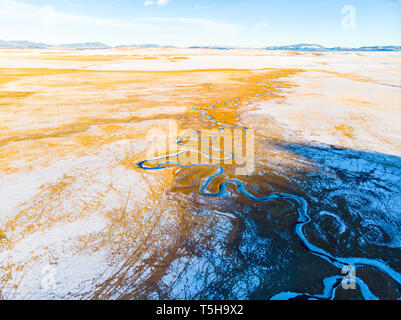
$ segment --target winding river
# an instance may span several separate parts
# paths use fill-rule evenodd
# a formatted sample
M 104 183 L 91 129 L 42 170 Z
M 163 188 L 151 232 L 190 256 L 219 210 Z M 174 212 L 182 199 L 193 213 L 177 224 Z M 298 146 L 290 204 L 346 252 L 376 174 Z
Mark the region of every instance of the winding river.
M 354 274 L 359 268 L 368 266 L 388 276 L 401 287 L 401 274 L 379 259 L 360 257 L 342 257 L 333 255 L 326 250 L 312 243 L 305 233 L 304 229 L 312 220 L 308 210 L 308 203 L 306 199 L 297 195 L 282 193 L 271 193 L 262 197 L 255 196 L 246 189 L 244 182 L 238 179 L 228 179 L 218 184 L 218 192 L 209 191 L 212 181 L 221 176 L 226 168 L 222 165 L 192 163 L 185 165 L 178 161 L 179 156 L 188 152 L 197 152 L 210 159 L 221 161 L 231 160 L 237 156 L 233 153 L 207 146 L 201 146 L 201 150 L 185 150 L 180 152 L 146 160 L 137 163 L 138 167 L 145 170 L 161 170 L 173 167 L 185 168 L 196 167 L 209 167 L 215 169 L 212 173 L 201 178 L 198 191 L 202 196 L 226 198 L 231 196 L 227 189 L 229 186 L 234 187 L 237 193 L 243 195 L 252 202 L 267 203 L 277 200 L 285 201 L 290 205 L 296 207 L 298 217 L 293 229 L 294 234 L 304 249 L 313 255 L 323 259 L 339 270 L 338 274 L 331 275 L 323 279 L 324 291 L 320 294 L 310 294 L 306 292 L 283 292 L 273 295 L 269 299 L 335 299 L 337 289 L 352 282 L 357 284 L 362 295 L 366 299 L 372 300 L 379 299 L 362 279 Z M 249 129 L 217 121 L 209 112 L 218 107 L 212 105 L 207 107 L 192 107 L 200 113 L 200 121 L 216 127 L 222 132 L 227 129 L 235 131 L 245 131 Z M 217 136 L 205 136 L 199 131 L 191 138 L 178 138 L 175 142 L 181 147 L 197 147 L 199 143 L 216 140 Z M 212 156 L 211 151 L 219 152 L 225 156 L 219 159 Z M 198 144 L 190 144 L 194 142 Z

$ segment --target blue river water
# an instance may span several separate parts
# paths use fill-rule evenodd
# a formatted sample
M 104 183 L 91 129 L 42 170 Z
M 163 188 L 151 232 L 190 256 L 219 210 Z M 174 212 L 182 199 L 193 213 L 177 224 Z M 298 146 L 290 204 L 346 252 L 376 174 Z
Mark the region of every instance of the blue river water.
M 313 191 L 308 191 L 309 186 L 331 179 L 321 174 L 298 180 L 298 185 L 304 186 L 304 195 L 300 192 L 289 193 L 273 192 L 267 188 L 264 196 L 256 196 L 246 189 L 249 183 L 236 178 L 227 178 L 220 181 L 216 192 L 210 191 L 211 185 L 226 173 L 224 165 L 193 163 L 185 165 L 176 160 L 182 154 L 189 152 L 197 152 L 208 158 L 223 161 L 236 158 L 236 154 L 208 146 L 196 151 L 184 151 L 138 162 L 137 167 L 146 170 L 161 170 L 174 167 L 184 170 L 199 167 L 209 168 L 211 173 L 200 178 L 198 191 L 199 195 L 212 198 L 233 199 L 233 189 L 237 195 L 242 196 L 251 202 L 266 206 L 275 203 L 287 203 L 286 207 L 295 208 L 298 217 L 292 224 L 292 233 L 303 249 L 309 253 L 309 257 L 314 256 L 331 265 L 327 270 L 325 278 L 321 278 L 321 293 L 310 293 L 300 286 L 293 291 L 280 291 L 278 283 L 276 293 L 274 282 L 270 284 L 268 299 L 335 299 L 337 290 L 353 281 L 360 291 L 360 298 L 371 300 L 381 299 L 381 295 L 374 292 L 379 286 L 375 285 L 375 290 L 371 289 L 358 272 L 365 268 L 383 274 L 392 284 L 393 298 L 401 298 L 401 273 L 397 269 L 401 255 L 396 243 L 396 236 L 393 236 L 393 245 L 386 245 L 385 240 L 386 235 L 391 238 L 391 231 L 385 231 L 385 227 L 372 223 L 367 223 L 367 217 L 352 222 L 354 229 L 352 237 L 363 238 L 367 233 L 363 235 L 358 223 L 368 228 L 368 240 L 367 251 L 352 248 L 351 241 L 343 245 L 352 249 L 342 252 L 355 255 L 340 255 L 341 249 L 328 246 L 322 242 L 322 246 L 316 243 L 309 234 L 314 227 L 317 233 L 328 220 L 338 231 L 333 237 L 340 237 L 346 233 L 350 223 L 344 217 L 347 211 L 351 218 L 354 217 L 347 208 L 352 201 L 352 188 L 354 184 L 360 185 L 361 176 L 342 177 L 350 172 L 356 172 L 349 167 L 356 163 L 366 167 L 356 169 L 359 173 L 370 172 L 371 176 L 366 177 L 369 183 L 381 179 L 376 174 L 385 180 L 383 186 L 368 189 L 373 193 L 368 205 L 360 204 L 359 210 L 367 210 L 378 201 L 390 202 L 394 200 L 386 198 L 382 195 L 390 181 L 394 182 L 394 188 L 389 190 L 390 197 L 400 190 L 400 182 L 393 181 L 400 172 L 400 160 L 396 157 L 367 154 L 361 152 L 335 149 L 328 146 L 309 147 L 282 143 L 279 147 L 304 156 L 337 173 L 337 187 L 331 186 L 326 199 L 332 197 L 331 203 L 326 204 L 324 211 L 315 209 L 326 201 L 321 197 L 323 189 L 319 186 L 314 188 L 318 195 L 313 196 Z M 193 107 L 200 112 L 200 120 L 204 123 L 218 127 L 221 132 L 227 129 L 245 131 L 249 128 L 231 125 L 216 121 L 206 108 Z M 176 143 L 181 146 L 195 147 L 201 142 L 215 140 L 216 136 L 205 136 L 198 132 L 191 138 L 177 138 Z M 396 214 L 393 232 L 399 232 L 399 218 Z M 336 209 L 327 210 L 334 200 L 337 199 L 342 206 L 337 205 Z M 224 157 L 217 159 L 212 156 L 210 151 L 220 152 Z M 388 258 L 382 259 L 379 254 L 389 248 Z M 247 220 L 245 211 L 234 213 Z M 392 205 L 392 210 L 398 211 L 400 205 Z M 302 274 L 294 275 L 290 272 L 289 277 L 302 277 Z M 389 265 L 393 256 L 396 267 Z M 358 210 L 358 199 L 352 208 Z M 310 203 L 314 197 L 313 210 L 310 209 Z M 339 197 L 340 192 L 347 192 L 346 196 Z M 382 286 L 391 286 L 383 280 Z M 356 254 L 367 252 L 364 257 Z M 229 294 L 218 297 L 230 298 Z M 211 111 L 217 106 L 208 106 Z M 392 167 L 390 174 L 387 167 Z M 381 174 L 380 170 L 384 170 L 385 174 Z M 384 217 L 387 222 L 392 220 Z M 369 245 L 372 249 L 369 254 Z M 359 193 L 355 188 L 355 194 Z M 257 297 L 263 297 L 260 293 Z

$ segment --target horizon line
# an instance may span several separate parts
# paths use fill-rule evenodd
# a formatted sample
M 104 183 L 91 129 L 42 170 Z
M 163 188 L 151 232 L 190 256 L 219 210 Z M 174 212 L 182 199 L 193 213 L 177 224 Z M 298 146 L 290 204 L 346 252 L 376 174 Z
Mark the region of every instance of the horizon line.
M 401 50 L 401 45 L 390 44 L 382 45 L 366 45 L 355 47 L 332 46 L 328 47 L 315 43 L 297 43 L 281 45 L 268 45 L 257 47 L 235 46 L 214 44 L 212 45 L 197 45 L 181 46 L 165 44 L 151 43 L 145 43 L 131 44 L 123 43 L 116 45 L 111 45 L 106 42 L 92 41 L 94 42 L 74 42 L 57 44 L 53 44 L 28 40 L 6 40 L 0 39 L 0 47 L 13 47 L 24 46 L 24 43 L 46 47 L 82 46 L 89 45 L 98 46 L 100 50 L 102 45 L 104 50 L 108 48 L 137 47 L 152 46 L 155 48 L 175 48 L 180 49 L 203 48 L 220 49 L 218 48 L 229 49 L 270 49 L 291 48 L 300 50 L 303 48 L 295 48 L 304 46 L 306 50 L 308 46 L 314 46 L 317 48 L 309 48 L 316 50 L 321 49 L 334 50 L 332 49 L 352 50 L 368 48 L 397 48 Z

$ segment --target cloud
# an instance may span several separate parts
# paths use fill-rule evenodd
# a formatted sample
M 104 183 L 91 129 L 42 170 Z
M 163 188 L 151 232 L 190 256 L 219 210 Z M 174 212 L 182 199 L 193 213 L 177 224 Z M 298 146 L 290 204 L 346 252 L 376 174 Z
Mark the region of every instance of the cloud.
M 252 32 L 257 32 L 262 30 L 268 27 L 269 25 L 269 24 L 265 22 L 260 22 L 262 23 L 258 23 L 252 26 L 251 29 Z
M 212 7 L 213 6 L 203 5 L 197 5 L 196 4 L 195 9 L 211 9 Z
M 108 18 L 103 18 L 87 15 L 62 12 L 51 6 L 41 6 L 14 0 L 0 0 L 0 19 L 2 25 L 0 29 L 0 39 L 11 40 L 28 40 L 55 44 L 60 43 L 97 41 L 115 45 L 123 43 L 139 42 L 144 43 L 148 42 L 170 44 L 179 46 L 194 45 L 203 45 L 227 43 L 238 38 L 238 32 L 245 29 L 239 25 L 206 19 L 185 17 L 147 17 L 127 20 Z
M 236 32 L 241 28 L 235 24 L 219 22 L 207 19 L 195 18 L 178 18 L 156 17 L 149 17 L 147 18 L 143 18 L 136 20 L 139 22 L 165 23 L 174 24 L 190 24 L 195 25 L 214 30 L 220 32 Z
M 0 20 L 2 16 L 12 18 L 13 20 L 20 19 L 40 22 L 50 16 L 59 24 L 87 25 L 115 28 L 132 29 L 143 31 L 151 28 L 158 29 L 156 25 L 161 23 L 172 24 L 190 24 L 205 27 L 211 29 L 223 31 L 234 31 L 240 27 L 233 24 L 219 22 L 207 19 L 191 18 L 177 18 L 155 17 L 140 18 L 128 21 L 125 21 L 94 17 L 90 16 L 66 13 L 58 11 L 52 6 L 47 6 L 43 7 L 24 3 L 19 1 L 11 0 L 0 0 Z M 157 0 L 158 5 L 165 5 L 169 0 Z
M 59 25 L 65 25 L 94 26 L 127 29 L 132 29 L 140 31 L 147 31 L 151 29 L 156 30 L 160 24 L 174 24 L 178 25 L 189 24 L 202 27 L 220 32 L 232 32 L 237 31 L 241 28 L 235 24 L 219 22 L 208 19 L 194 18 L 182 18 L 150 17 L 135 19 L 128 21 L 116 20 L 76 14 L 65 13 L 57 10 L 52 6 L 41 6 L 29 4 L 20 1 L 12 0 L 0 0 L 0 17 L 8 17 L 13 19 L 14 21 L 19 20 L 37 22 L 41 23 L 44 19 L 48 21 L 49 17 Z M 162 5 L 167 4 L 169 0 L 146 0 L 145 2 L 151 1 L 153 4 Z
M 144 5 L 145 6 L 157 5 L 162 6 L 166 5 L 170 0 L 145 0 Z
M 14 19 L 21 19 L 32 21 L 42 22 L 50 18 L 58 24 L 75 25 L 89 25 L 102 27 L 119 28 L 139 30 L 148 30 L 150 26 L 139 22 L 125 22 L 99 18 L 88 16 L 65 13 L 58 11 L 57 12 L 53 6 L 45 6 L 43 7 L 12 0 L 0 0 L 0 16 L 11 17 Z

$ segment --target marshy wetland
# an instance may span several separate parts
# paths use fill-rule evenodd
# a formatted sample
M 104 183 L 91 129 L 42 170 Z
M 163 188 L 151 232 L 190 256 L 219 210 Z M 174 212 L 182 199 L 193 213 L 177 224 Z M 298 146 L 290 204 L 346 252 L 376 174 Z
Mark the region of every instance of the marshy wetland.
M 168 49 L 43 50 L 20 50 L 0 49 L 0 298 L 9 299 L 400 299 L 401 292 L 401 54 L 397 52 L 335 52 L 319 53 L 254 50 Z M 354 276 L 355 288 L 344 286 L 344 278 Z

